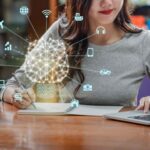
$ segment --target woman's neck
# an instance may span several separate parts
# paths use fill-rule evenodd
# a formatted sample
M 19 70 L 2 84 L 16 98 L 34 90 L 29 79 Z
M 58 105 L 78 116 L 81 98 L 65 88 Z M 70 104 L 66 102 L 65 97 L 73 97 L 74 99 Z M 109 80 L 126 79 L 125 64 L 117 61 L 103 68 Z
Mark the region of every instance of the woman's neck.
M 115 26 L 114 24 L 112 24 L 103 26 L 105 28 L 106 32 L 106 34 L 102 34 L 100 35 L 96 34 L 88 39 L 88 41 L 97 45 L 108 45 L 116 42 L 122 38 L 124 36 L 125 32 L 124 32 L 120 29 Z M 89 36 L 95 33 L 96 33 L 96 28 L 100 25 L 96 25 L 92 24 L 90 26 L 90 31 Z

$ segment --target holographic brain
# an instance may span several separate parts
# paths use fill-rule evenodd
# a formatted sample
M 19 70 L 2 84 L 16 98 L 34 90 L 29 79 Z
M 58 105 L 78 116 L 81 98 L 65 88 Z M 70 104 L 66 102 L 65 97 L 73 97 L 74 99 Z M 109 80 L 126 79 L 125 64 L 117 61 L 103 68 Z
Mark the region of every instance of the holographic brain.
M 68 57 L 66 52 L 66 48 L 64 43 L 62 40 L 58 40 L 50 38 L 46 41 L 42 39 L 39 41 L 37 43 L 34 47 L 32 51 L 28 52 L 25 63 L 25 73 L 28 79 L 29 78 L 32 82 L 39 83 L 60 83 L 67 75 L 69 71 Z

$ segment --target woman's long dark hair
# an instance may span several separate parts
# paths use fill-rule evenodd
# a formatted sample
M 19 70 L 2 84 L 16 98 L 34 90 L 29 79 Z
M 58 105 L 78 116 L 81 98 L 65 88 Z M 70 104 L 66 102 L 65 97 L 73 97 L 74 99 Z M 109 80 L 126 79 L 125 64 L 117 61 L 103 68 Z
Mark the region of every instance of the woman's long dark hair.
M 67 17 L 68 23 L 68 24 L 65 30 L 60 27 L 59 29 L 60 33 L 60 34 L 68 47 L 67 52 L 69 58 L 69 62 L 70 68 L 68 76 L 69 76 L 69 79 L 73 78 L 74 75 L 77 75 L 79 80 L 78 82 L 81 83 L 75 88 L 74 93 L 75 98 L 76 96 L 76 95 L 81 85 L 84 81 L 85 78 L 83 73 L 81 69 L 81 66 L 82 60 L 86 54 L 88 46 L 88 40 L 86 39 L 88 35 L 89 27 L 88 19 L 88 14 L 90 7 L 92 4 L 92 0 L 67 0 L 66 5 L 66 12 L 65 16 Z M 115 20 L 115 24 L 122 30 L 126 32 L 135 33 L 139 33 L 143 30 L 137 28 L 131 24 L 130 15 L 128 8 L 128 0 L 124 0 L 124 3 L 122 8 Z M 76 13 L 80 13 L 80 15 L 84 18 L 82 22 L 79 22 L 75 21 L 73 15 L 74 17 Z M 64 83 L 64 84 L 69 81 L 67 80 L 65 80 Z M 64 31 L 62 35 L 62 33 L 63 29 Z

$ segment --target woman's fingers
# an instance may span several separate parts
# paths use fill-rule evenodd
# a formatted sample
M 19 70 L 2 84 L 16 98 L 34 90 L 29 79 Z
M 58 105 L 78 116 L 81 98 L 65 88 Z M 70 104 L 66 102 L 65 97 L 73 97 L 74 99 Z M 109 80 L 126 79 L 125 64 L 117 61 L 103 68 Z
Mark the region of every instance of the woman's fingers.
M 28 107 L 30 104 L 24 100 L 22 102 L 18 101 L 16 101 L 13 103 L 16 107 L 24 109 Z
M 14 105 L 19 108 L 23 108 L 23 109 L 28 107 L 32 102 L 34 99 L 35 101 L 35 96 L 34 91 L 30 89 L 26 90 L 16 89 L 15 92 L 14 101 Z
M 136 110 L 140 110 L 144 109 L 144 103 L 145 99 L 143 97 L 140 101 L 140 103 L 138 107 L 137 106 Z
M 145 99 L 144 112 L 147 113 L 148 112 L 150 107 L 150 102 L 148 98 L 146 101 Z
M 135 109 L 138 110 L 144 110 L 144 113 L 147 113 L 149 111 L 150 107 L 150 97 L 144 97 L 146 98 L 142 98 L 140 101 L 140 102 L 139 106 Z
M 32 88 L 28 88 L 30 89 L 27 89 L 27 92 L 31 100 L 34 101 L 36 100 L 36 96 L 33 89 Z

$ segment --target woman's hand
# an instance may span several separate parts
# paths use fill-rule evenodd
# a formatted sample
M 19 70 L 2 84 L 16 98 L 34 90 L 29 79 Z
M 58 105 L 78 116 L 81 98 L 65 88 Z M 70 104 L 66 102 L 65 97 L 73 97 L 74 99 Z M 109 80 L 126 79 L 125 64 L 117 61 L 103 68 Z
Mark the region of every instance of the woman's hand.
M 137 106 L 136 110 L 144 110 L 144 113 L 147 113 L 149 111 L 150 107 L 150 96 L 146 96 L 148 97 L 144 97 L 140 99 L 140 103 L 138 107 Z
M 36 97 L 34 92 L 32 88 L 30 88 L 26 90 L 22 90 L 19 88 L 17 89 L 16 89 L 14 94 L 13 97 L 13 103 L 16 107 L 24 109 L 30 106 L 33 101 L 35 101 Z
M 12 87 L 8 87 L 4 93 L 3 99 L 5 100 L 3 101 L 10 103 L 14 105 L 18 108 L 20 108 L 24 109 L 30 106 L 33 101 L 35 101 L 36 97 L 33 89 L 31 88 L 30 88 L 26 90 L 22 90 L 19 88 Z

